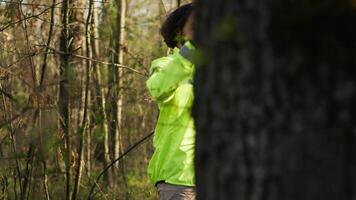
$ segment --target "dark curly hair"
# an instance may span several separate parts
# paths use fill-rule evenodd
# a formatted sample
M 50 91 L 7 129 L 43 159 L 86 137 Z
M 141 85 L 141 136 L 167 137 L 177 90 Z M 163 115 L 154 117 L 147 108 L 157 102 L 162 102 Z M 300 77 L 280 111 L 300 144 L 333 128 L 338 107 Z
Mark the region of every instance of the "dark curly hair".
M 168 16 L 162 25 L 161 30 L 161 34 L 164 39 L 164 41 L 167 45 L 167 46 L 171 48 L 178 47 L 179 43 L 181 42 L 177 41 L 177 37 L 180 32 L 182 32 L 183 28 L 187 21 L 190 15 L 194 10 L 194 6 L 193 3 L 191 3 L 182 6 L 178 8 L 168 15 Z

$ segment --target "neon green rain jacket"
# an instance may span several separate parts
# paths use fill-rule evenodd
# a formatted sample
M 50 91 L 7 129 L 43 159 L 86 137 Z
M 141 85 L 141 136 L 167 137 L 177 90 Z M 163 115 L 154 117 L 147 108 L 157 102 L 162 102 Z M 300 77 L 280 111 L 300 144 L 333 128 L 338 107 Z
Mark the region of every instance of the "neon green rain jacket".
M 194 97 L 193 92 L 193 75 L 195 71 L 195 66 L 187 59 L 181 55 L 180 49 L 175 48 L 172 55 L 154 60 L 151 65 L 151 74 L 146 84 L 151 95 L 158 105 L 160 112 L 154 135 L 153 142 L 155 149 L 154 153 L 149 163 L 148 170 L 148 174 L 152 182 L 155 184 L 160 181 L 172 184 L 188 186 L 195 186 L 194 163 L 195 131 L 193 119 L 191 115 L 191 109 Z M 191 51 L 194 50 L 194 46 L 188 41 L 184 46 Z

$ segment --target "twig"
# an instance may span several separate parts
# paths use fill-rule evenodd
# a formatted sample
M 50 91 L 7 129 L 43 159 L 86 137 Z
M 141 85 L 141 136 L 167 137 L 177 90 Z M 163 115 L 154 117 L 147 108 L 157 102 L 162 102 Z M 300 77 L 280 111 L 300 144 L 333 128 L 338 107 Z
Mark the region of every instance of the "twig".
M 149 76 L 147 74 L 134 69 L 125 65 L 120 64 L 116 63 L 111 63 L 99 60 L 94 59 L 79 55 L 71 53 L 66 53 L 55 49 L 50 47 L 47 47 L 51 50 L 56 53 L 60 54 L 64 54 L 70 55 L 74 57 L 87 60 L 98 63 L 105 65 L 112 65 L 121 68 L 126 69 L 142 76 L 147 77 Z M 44 45 L 40 45 L 38 46 L 42 46 Z
M 1 83 L 0 86 L 0 93 L 12 101 L 17 104 L 18 103 L 16 99 L 9 93 L 3 90 Z
M 124 157 L 139 145 L 146 140 L 151 137 L 154 133 L 154 131 L 153 131 L 147 135 L 143 138 L 137 142 L 128 149 L 117 158 L 104 168 L 104 169 L 97 177 L 95 182 L 98 183 L 100 179 L 113 165 Z M 92 198 L 92 194 L 94 190 L 96 185 L 94 183 L 91 188 L 88 196 L 88 200 L 91 200 Z
M 45 13 L 53 7 L 48 7 L 50 8 L 47 8 L 43 10 L 37 14 L 31 15 L 26 17 L 14 22 L 11 22 L 1 28 L 0 27 L 0 32 L 1 32 L 12 26 L 13 26 L 26 20 L 36 17 L 38 17 Z M 62 2 L 55 4 L 57 5 L 61 3 Z
M 39 87 L 42 88 L 44 77 L 45 72 L 47 64 L 47 60 L 48 52 L 49 52 L 48 45 L 49 47 L 52 39 L 52 38 L 54 22 L 54 9 L 56 2 L 56 0 L 53 0 L 52 4 L 51 13 L 51 22 L 46 45 L 45 53 L 43 61 L 41 74 L 40 83 Z
M 165 13 L 166 15 L 167 13 L 167 9 L 165 4 L 163 0 L 160 1 L 164 9 Z
M 27 28 L 27 24 L 26 19 L 22 25 L 22 29 L 23 28 L 26 41 L 27 50 L 30 52 L 32 48 L 31 47 L 29 39 L 29 36 Z M 33 59 L 33 56 L 32 56 L 30 57 L 29 57 L 31 73 L 32 77 L 33 84 L 34 88 L 33 86 L 34 89 L 36 85 L 36 76 L 35 67 Z M 24 13 L 21 5 L 22 1 L 21 0 L 19 5 L 18 3 L 18 9 L 22 16 L 25 18 L 26 16 Z M 26 192 L 25 190 L 24 192 Z M 35 56 L 35 53 L 34 54 Z
M 12 119 L 10 123 L 10 127 L 6 128 L 8 129 L 8 137 L 10 138 L 11 142 L 12 149 L 14 154 L 17 155 L 16 143 L 14 135 L 15 131 L 15 127 L 14 129 L 12 122 L 13 122 Z M 20 191 L 20 197 L 22 200 L 23 196 L 22 178 L 22 177 L 20 168 L 21 170 L 20 164 L 18 158 L 15 158 L 16 167 L 15 167 L 16 169 L 19 181 Z M 5 117 L 6 121 L 7 119 L 12 117 L 12 108 L 10 112 L 8 112 L 8 111 L 5 100 L 4 95 L 3 93 L 2 98 L 4 105 Z M 8 118 L 8 114 L 10 115 Z M 16 191 L 15 189 L 15 193 L 16 195 Z M 1 125 L 0 127 L 1 129 Z M 15 181 L 16 183 L 16 180 Z
M 0 129 L 1 129 L 6 126 L 10 124 L 19 118 L 23 115 L 25 114 L 30 110 L 32 109 L 30 107 L 26 107 L 24 108 L 23 108 L 22 112 L 19 114 L 4 122 L 0 123 Z
M 97 185 L 99 184 L 94 180 L 92 180 L 92 177 L 91 179 L 90 174 L 87 174 L 87 177 L 89 181 L 89 183 L 90 185 L 92 181 L 93 183 L 94 184 L 98 187 L 99 191 L 105 199 L 106 200 L 107 200 L 106 194 L 105 194 L 100 186 L 101 185 Z M 89 165 L 84 165 L 85 168 L 88 173 L 89 170 L 87 166 Z
M 22 6 L 26 6 L 41 7 L 51 7 L 51 5 L 44 4 L 32 3 L 15 2 L 11 1 L 6 1 L 2 0 L 1 2 L 0 0 L 0 3 L 15 4 L 21 4 Z M 90 9 L 86 7 L 73 7 L 75 8 L 70 8 L 73 9 Z M 104 3 L 106 2 L 98 1 L 92 1 L 95 2 Z M 57 7 L 53 7 L 56 8 L 63 8 L 60 6 L 55 6 Z
M 31 57 L 35 55 L 33 54 L 29 54 L 31 55 L 25 56 L 23 57 L 6 67 L 0 66 L 0 72 L 1 70 L 6 72 L 7 73 L 12 75 L 22 81 L 26 85 L 30 88 L 32 88 L 34 87 L 20 76 L 16 74 L 15 74 L 8 69 L 10 67 L 14 65 L 19 62 L 20 62 L 25 59 Z

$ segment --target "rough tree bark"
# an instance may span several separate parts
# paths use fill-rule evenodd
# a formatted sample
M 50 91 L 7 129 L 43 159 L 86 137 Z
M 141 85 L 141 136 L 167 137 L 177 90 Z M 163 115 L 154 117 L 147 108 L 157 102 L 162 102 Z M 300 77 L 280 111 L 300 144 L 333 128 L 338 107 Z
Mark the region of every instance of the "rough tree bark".
M 200 50 L 197 59 L 197 70 L 195 84 L 196 97 L 193 112 L 196 122 L 197 135 L 196 152 L 196 171 L 198 199 L 281 200 L 345 200 L 356 199 L 356 115 L 356 62 L 355 58 L 356 48 L 355 29 L 352 25 L 356 18 L 356 6 L 352 1 L 302 1 L 268 0 L 228 0 L 220 1 L 196 0 L 196 42 Z

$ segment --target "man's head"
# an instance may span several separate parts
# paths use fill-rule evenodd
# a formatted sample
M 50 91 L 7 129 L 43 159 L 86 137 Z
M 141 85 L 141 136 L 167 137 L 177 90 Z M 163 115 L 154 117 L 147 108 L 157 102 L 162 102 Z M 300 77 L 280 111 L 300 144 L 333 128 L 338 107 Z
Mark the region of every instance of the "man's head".
M 168 47 L 172 48 L 177 47 L 181 47 L 184 43 L 184 42 L 188 40 L 192 40 L 194 32 L 193 31 L 193 17 L 194 5 L 191 3 L 182 6 L 178 8 L 168 15 L 168 16 L 165 21 L 162 25 L 161 30 L 161 35 L 163 36 L 164 40 Z

